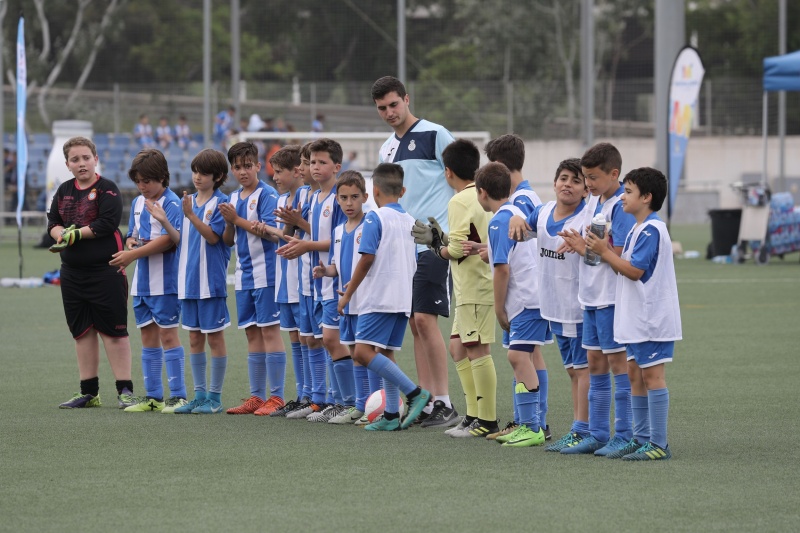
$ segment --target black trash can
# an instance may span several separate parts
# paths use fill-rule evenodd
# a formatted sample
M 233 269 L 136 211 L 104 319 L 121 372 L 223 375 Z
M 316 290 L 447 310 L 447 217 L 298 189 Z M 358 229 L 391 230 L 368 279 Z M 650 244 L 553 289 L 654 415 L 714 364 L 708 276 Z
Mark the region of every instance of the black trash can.
M 709 245 L 707 253 L 707 259 L 720 255 L 729 255 L 733 246 L 737 245 L 742 213 L 742 209 L 713 209 L 708 212 L 711 219 L 711 223 L 712 241 Z

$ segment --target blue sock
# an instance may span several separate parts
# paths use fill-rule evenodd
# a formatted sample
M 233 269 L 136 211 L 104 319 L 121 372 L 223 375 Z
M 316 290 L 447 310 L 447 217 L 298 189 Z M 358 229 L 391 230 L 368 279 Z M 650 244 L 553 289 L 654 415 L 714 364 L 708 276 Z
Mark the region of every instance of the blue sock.
M 588 395 L 589 409 L 589 425 L 591 435 L 600 442 L 608 442 L 610 435 L 611 378 L 611 374 L 602 374 L 598 375 L 590 375 L 590 386 Z
M 367 399 L 370 393 L 369 380 L 369 372 L 366 367 L 358 365 L 354 365 L 353 369 L 356 394 L 355 406 L 357 410 L 364 412 Z
M 649 415 L 648 396 L 640 396 L 632 395 L 631 398 L 633 422 L 633 436 L 640 444 L 644 444 L 650 441 L 650 426 Z
M 399 414 L 399 402 L 400 400 L 398 387 L 394 384 L 386 380 L 384 389 L 385 389 L 386 402 L 384 410 L 385 413 L 394 413 Z
M 185 369 L 185 352 L 182 346 L 164 350 L 164 358 L 170 392 L 170 397 L 177 397 L 185 399 L 187 395 L 186 391 L 184 375 Z
M 543 428 L 547 426 L 546 418 L 548 410 L 548 391 L 549 387 L 548 372 L 545 368 L 544 370 L 536 370 L 539 382 L 539 415 L 540 423 Z
M 206 381 L 206 369 L 207 361 L 205 352 L 190 354 L 190 362 L 195 392 L 206 392 L 207 388 Z
M 382 379 L 378 374 L 371 370 L 367 369 L 367 372 L 369 384 L 369 396 L 382 388 L 383 388 Z
M 142 348 L 142 364 L 143 382 L 146 393 L 146 396 L 160 400 L 163 400 L 163 385 L 161 376 L 163 361 L 163 353 L 161 348 Z
M 524 424 L 537 433 L 540 429 L 539 409 L 538 404 L 540 397 L 540 391 L 528 391 L 523 383 L 518 383 L 515 388 L 516 404 L 519 412 L 520 420 L 520 424 Z
M 311 401 L 315 404 L 319 405 L 325 403 L 326 385 L 326 365 L 325 352 L 323 348 L 309 348 L 309 361 L 311 369 L 311 376 L 312 380 L 311 389 Z
M 516 379 L 512 379 L 512 397 L 513 417 L 514 423 L 518 425 L 521 423 L 521 416 L 517 405 L 516 388 L 517 383 Z
M 335 371 L 335 364 L 328 353 L 327 361 L 327 365 L 329 385 L 326 401 L 329 404 L 342 404 L 342 394 L 338 380 L 338 376 Z
M 333 363 L 334 370 L 339 388 L 341 399 L 340 404 L 348 407 L 356 405 L 356 384 L 354 372 L 354 366 L 352 358 L 338 360 Z
M 211 375 L 209 387 L 209 396 L 210 398 L 212 393 L 219 395 L 221 394 L 225 377 L 227 362 L 227 357 L 225 354 L 224 356 L 211 358 Z
M 285 352 L 270 352 L 266 354 L 266 369 L 269 381 L 270 392 L 270 396 L 276 396 L 282 399 L 284 398 L 284 392 L 286 368 L 286 362 L 287 358 Z
M 615 434 L 628 441 L 633 437 L 632 423 L 631 402 L 631 386 L 629 378 L 627 374 L 614 375 L 614 382 L 615 392 L 614 396 L 615 408 Z
M 382 377 L 386 383 L 387 390 L 390 382 L 395 385 L 406 395 L 414 391 L 417 387 L 403 372 L 396 364 L 382 354 L 378 353 L 369 364 L 368 368 L 372 370 Z
M 263 400 L 266 400 L 267 375 L 266 364 L 266 352 L 252 352 L 248 354 L 248 370 L 250 385 L 250 395 L 258 397 Z
M 298 342 L 291 342 L 291 348 L 293 367 L 295 378 L 297 399 L 299 400 L 302 394 L 303 384 L 303 360 L 301 348 L 301 344 Z
M 312 382 L 312 369 L 309 357 L 309 349 L 307 345 L 301 343 L 301 352 L 303 359 L 303 366 L 302 368 L 303 376 L 302 383 L 303 381 L 301 398 L 311 398 Z
M 589 429 L 589 423 L 587 422 L 575 420 L 572 426 L 572 432 L 584 437 L 588 436 L 590 434 Z
M 667 426 L 669 406 L 669 393 L 667 388 L 648 390 L 648 400 L 650 427 L 650 442 L 664 448 L 667 446 Z

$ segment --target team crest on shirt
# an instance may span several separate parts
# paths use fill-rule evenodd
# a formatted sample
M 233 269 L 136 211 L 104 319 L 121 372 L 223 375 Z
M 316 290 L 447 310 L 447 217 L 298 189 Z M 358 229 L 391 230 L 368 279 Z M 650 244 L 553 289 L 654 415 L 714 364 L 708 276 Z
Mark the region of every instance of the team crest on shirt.
M 254 210 L 256 207 L 257 202 L 256 201 L 254 198 L 253 200 L 251 200 L 249 207 L 250 210 Z
M 329 206 L 326 206 L 322 214 L 325 217 L 329 217 L 331 213 L 331 210 Z
M 355 240 L 357 244 L 360 244 L 361 238 L 361 232 L 360 232 L 356 235 L 356 239 Z
M 97 193 L 96 189 L 92 189 L 88 196 L 88 200 L 92 201 L 96 199 L 97 197 Z
M 210 220 L 212 216 L 212 214 L 211 210 L 207 210 L 205 214 L 205 218 L 206 220 Z
M 408 150 L 410 151 L 414 151 L 416 147 L 415 140 L 412 139 L 409 144 L 408 146 Z

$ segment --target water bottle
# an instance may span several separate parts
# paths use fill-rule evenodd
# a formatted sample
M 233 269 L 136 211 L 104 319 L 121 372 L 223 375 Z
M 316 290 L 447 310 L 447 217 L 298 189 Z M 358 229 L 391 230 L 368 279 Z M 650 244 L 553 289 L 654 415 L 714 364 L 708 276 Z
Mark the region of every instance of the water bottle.
M 591 222 L 590 231 L 599 238 L 603 238 L 605 236 L 606 226 L 606 219 L 602 213 L 599 213 L 594 216 Z M 587 248 L 584 257 L 584 264 L 591 266 L 596 266 L 600 264 L 601 260 L 599 255 Z

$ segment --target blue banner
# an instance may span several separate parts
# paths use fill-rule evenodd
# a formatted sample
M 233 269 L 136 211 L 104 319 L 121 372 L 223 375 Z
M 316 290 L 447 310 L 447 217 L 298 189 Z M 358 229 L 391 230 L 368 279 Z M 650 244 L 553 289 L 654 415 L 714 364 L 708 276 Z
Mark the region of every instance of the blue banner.
M 27 100 L 27 72 L 24 33 L 24 18 L 20 16 L 18 27 L 18 35 L 16 52 L 17 62 L 17 84 L 16 89 L 17 111 L 17 129 L 16 133 L 17 151 L 17 204 L 16 217 L 18 228 L 22 227 L 21 213 L 25 197 L 26 176 L 28 160 L 28 150 L 25 123 Z
M 676 59 L 672 73 L 669 95 L 669 126 L 668 183 L 669 187 L 668 210 L 668 219 L 671 219 L 683 170 L 688 142 L 697 111 L 697 103 L 701 86 L 705 71 L 697 50 L 688 46 L 681 50 Z

